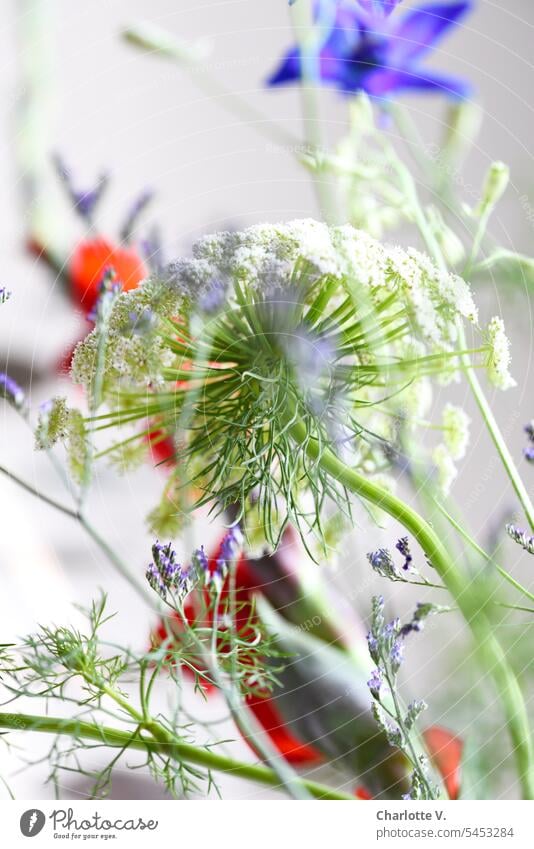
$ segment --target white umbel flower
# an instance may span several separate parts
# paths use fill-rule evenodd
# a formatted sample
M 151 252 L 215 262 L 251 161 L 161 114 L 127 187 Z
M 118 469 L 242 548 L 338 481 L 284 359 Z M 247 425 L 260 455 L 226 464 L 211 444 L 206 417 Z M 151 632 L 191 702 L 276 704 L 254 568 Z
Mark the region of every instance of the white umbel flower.
M 449 494 L 452 484 L 457 477 L 458 471 L 456 467 L 449 451 L 445 444 L 441 443 L 434 450 L 432 456 L 433 461 L 437 469 L 438 475 L 438 484 L 444 496 Z
M 487 333 L 489 348 L 489 352 L 486 365 L 489 379 L 493 385 L 502 390 L 506 390 L 517 386 L 516 382 L 512 377 L 509 370 L 511 361 L 510 342 L 506 334 L 503 321 L 500 317 L 495 316 L 490 321 L 487 329 Z
M 462 408 L 452 404 L 447 403 L 443 411 L 442 421 L 444 430 L 444 442 L 453 460 L 460 460 L 465 456 L 469 440 L 469 434 L 470 418 Z

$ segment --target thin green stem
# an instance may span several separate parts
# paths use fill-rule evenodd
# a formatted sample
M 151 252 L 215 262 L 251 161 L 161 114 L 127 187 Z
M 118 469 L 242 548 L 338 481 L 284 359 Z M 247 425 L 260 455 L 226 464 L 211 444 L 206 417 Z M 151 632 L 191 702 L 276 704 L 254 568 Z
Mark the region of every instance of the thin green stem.
M 531 529 L 534 530 L 534 507 L 523 482 L 479 381 L 469 355 L 464 352 L 459 354 L 459 359 L 465 371 L 468 382 L 480 412 L 506 472 L 522 506 Z M 419 199 L 413 177 L 391 147 L 386 147 L 410 205 L 414 221 L 419 230 L 429 252 L 441 270 L 447 271 L 447 266 L 440 246 L 429 224 Z M 460 322 L 458 343 L 461 351 L 467 347 L 463 325 Z
M 1 464 L 0 466 L 0 473 L 5 475 L 9 479 L 15 483 L 20 487 L 48 505 L 74 519 L 78 519 L 78 515 L 76 511 L 48 496 L 22 479 Z
M 448 552 L 433 528 L 411 507 L 378 485 L 347 466 L 329 449 L 321 449 L 319 441 L 308 439 L 305 423 L 297 419 L 287 427 L 293 438 L 320 467 L 354 494 L 379 507 L 400 522 L 416 539 L 455 600 L 474 636 L 476 649 L 487 670 L 492 676 L 503 705 L 508 729 L 512 742 L 524 799 L 534 799 L 534 756 L 526 706 L 516 678 L 486 616 L 473 595 L 473 580 L 458 569 L 450 559 Z
M 202 91 L 228 112 L 248 124 L 273 143 L 278 145 L 295 153 L 303 147 L 300 140 L 288 133 L 266 115 L 221 83 L 219 79 L 209 73 L 194 56 L 192 50 L 161 28 L 146 24 L 137 24 L 129 27 L 123 31 L 122 36 L 128 43 L 149 53 L 175 62 L 189 72 L 191 81 Z
M 194 645 L 207 669 L 213 681 L 225 699 L 234 721 L 244 738 L 253 741 L 257 750 L 278 777 L 280 784 L 284 786 L 291 797 L 297 799 L 308 798 L 299 783 L 298 777 L 292 768 L 278 752 L 253 715 L 244 705 L 240 694 L 232 680 L 229 687 L 223 676 L 217 661 L 216 640 L 214 645 L 214 634 L 216 638 L 216 614 L 218 606 L 218 601 L 214 610 L 214 623 L 212 632 L 209 652 L 202 641 L 191 627 L 183 609 L 180 604 L 176 604 L 173 608 L 178 615 L 186 632 Z
M 521 504 L 530 528 L 534 531 L 534 507 L 511 454 L 504 439 L 501 431 L 471 363 L 469 355 L 461 354 L 460 359 L 466 370 L 466 377 L 484 422 L 514 490 Z M 465 335 L 463 327 L 459 327 L 459 347 L 465 347 Z
M 300 90 L 305 138 L 310 150 L 317 156 L 319 164 L 324 156 L 324 146 L 322 141 L 318 94 L 320 77 L 319 56 L 321 32 L 314 22 L 313 11 L 313 3 L 308 0 L 301 0 L 290 8 L 293 27 L 300 54 L 302 72 Z M 312 179 L 319 207 L 327 223 L 335 223 L 336 215 L 336 205 L 331 182 L 320 164 Z
M 531 601 L 534 601 L 534 594 L 532 593 L 512 576 L 509 572 L 494 562 L 493 558 L 480 546 L 450 514 L 438 500 L 434 499 L 436 505 L 445 517 L 457 531 L 487 562 L 491 563 L 499 574 L 512 586 Z
M 276 772 L 264 766 L 244 763 L 217 753 L 208 748 L 201 748 L 175 739 L 171 743 L 158 740 L 152 735 L 133 735 L 125 731 L 82 721 L 56 717 L 0 713 L 0 727 L 15 731 L 20 730 L 66 735 L 81 740 L 91 740 L 110 747 L 142 750 L 171 757 L 175 760 L 196 765 L 215 771 L 228 774 L 266 786 L 283 790 Z M 315 799 L 355 801 L 355 797 L 338 791 L 316 782 L 297 778 L 303 788 Z
M 129 568 L 97 531 L 84 514 L 61 503 L 41 492 L 0 464 L 0 472 L 20 487 L 32 495 L 80 524 L 85 531 L 106 556 L 122 577 L 124 577 L 142 598 L 153 606 L 154 602 L 153 594 L 149 592 L 148 588 L 133 575 Z

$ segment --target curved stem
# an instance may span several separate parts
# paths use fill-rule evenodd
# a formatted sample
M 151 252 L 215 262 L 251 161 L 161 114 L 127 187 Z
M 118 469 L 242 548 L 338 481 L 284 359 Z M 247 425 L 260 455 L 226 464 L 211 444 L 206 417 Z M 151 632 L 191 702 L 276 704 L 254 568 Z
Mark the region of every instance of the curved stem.
M 170 743 L 156 740 L 153 735 L 133 735 L 129 732 L 83 721 L 45 716 L 0 713 L 0 727 L 16 731 L 21 730 L 67 735 L 81 740 L 92 740 L 110 747 L 137 749 L 165 755 L 177 760 L 204 767 L 211 770 L 229 774 L 270 787 L 281 788 L 279 779 L 274 771 L 264 766 L 244 763 L 217 753 L 208 748 L 202 748 L 177 740 Z M 304 779 L 298 779 L 304 789 L 316 799 L 355 801 L 355 797 L 335 790 L 322 784 Z
M 305 424 L 301 421 L 295 421 L 288 427 L 292 437 L 306 452 L 310 459 L 316 460 L 321 467 L 354 494 L 379 507 L 401 523 L 416 539 L 456 602 L 475 638 L 476 650 L 494 681 L 502 703 L 508 729 L 512 742 L 524 799 L 534 799 L 534 770 L 532 742 L 524 699 L 514 673 L 499 642 L 495 636 L 491 625 L 473 597 L 473 585 L 471 579 L 460 571 L 450 559 L 447 550 L 433 528 L 415 510 L 392 494 L 347 466 L 329 449 L 322 450 L 319 442 L 308 438 Z

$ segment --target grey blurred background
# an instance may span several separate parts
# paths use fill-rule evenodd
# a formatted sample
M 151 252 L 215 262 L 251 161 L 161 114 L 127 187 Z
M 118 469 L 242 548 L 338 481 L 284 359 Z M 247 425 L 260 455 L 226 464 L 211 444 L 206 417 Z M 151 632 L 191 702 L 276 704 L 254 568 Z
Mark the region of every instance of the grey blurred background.
M 38 27 L 30 44 L 32 2 L 3 3 L 0 18 L 0 204 L 0 283 L 13 291 L 13 299 L 0 310 L 0 370 L 9 370 L 22 380 L 35 404 L 60 391 L 76 399 L 76 392 L 53 375 L 53 366 L 83 326 L 50 271 L 24 252 L 25 226 L 19 163 L 29 140 L 21 138 L 20 112 L 24 74 L 47 48 L 51 53 L 47 92 L 37 147 L 60 151 L 85 186 L 102 170 L 109 170 L 113 181 L 102 210 L 102 229 L 115 236 L 124 212 L 139 191 L 150 186 L 157 194 L 150 217 L 161 224 L 168 257 L 187 251 L 197 235 L 223 227 L 317 215 L 308 175 L 296 165 L 290 151 L 265 140 L 251 121 L 240 121 L 226 113 L 221 98 L 206 96 L 173 64 L 136 52 L 118 37 L 123 27 L 139 20 L 155 23 L 186 39 L 206 38 L 214 44 L 207 66 L 219 81 L 298 136 L 302 131 L 297 90 L 267 90 L 262 83 L 292 38 L 286 0 L 149 0 L 93 0 L 92 4 L 53 0 L 39 4 L 47 13 L 47 27 Z M 511 185 L 491 227 L 505 247 L 534 253 L 534 162 L 532 148 L 534 121 L 532 46 L 534 34 L 534 8 L 530 0 L 480 1 L 463 26 L 436 51 L 431 64 L 472 79 L 484 111 L 484 125 L 465 170 L 465 188 L 478 187 L 489 162 L 500 158 L 511 165 Z M 151 617 L 78 528 L 0 477 L 1 520 L 0 547 L 0 642 L 6 642 L 43 621 L 73 618 L 72 600 L 88 600 L 100 586 L 109 591 L 111 608 L 122 611 L 112 625 L 113 633 L 141 647 L 145 642 Z M 91 516 L 139 575 L 150 554 L 144 518 L 161 490 L 161 472 L 147 468 L 121 479 L 104 467 L 97 476 L 90 503 Z M 522 425 L 534 416 L 531 361 L 532 337 L 529 293 L 512 294 L 493 281 L 480 296 L 486 317 L 502 310 L 513 338 L 514 370 L 519 389 L 494 399 L 497 414 L 531 490 L 534 471 L 521 461 Z M 474 413 L 472 448 L 455 486 L 472 526 L 482 539 L 515 501 Z M 32 451 L 32 438 L 3 403 L 0 407 L 0 461 L 46 492 L 60 492 L 44 461 Z M 412 676 L 424 674 L 428 702 L 450 674 L 448 648 L 455 634 L 432 630 Z M 406 100 L 426 139 L 436 139 L 443 127 L 443 104 L 437 99 L 411 98 Z M 51 217 L 60 208 L 65 224 L 59 237 L 69 245 L 77 230 L 46 161 L 44 177 Z M 344 131 L 345 103 L 326 91 L 320 104 L 328 139 L 334 142 Z M 36 799 L 52 791 L 42 787 L 43 768 L 10 779 L 19 796 Z M 507 549 L 507 567 L 531 585 L 532 566 L 514 550 Z M 365 563 L 340 555 L 339 579 L 352 586 Z M 264 796 L 255 788 L 224 782 L 226 796 Z M 125 783 L 119 794 L 148 796 L 149 785 Z M 0 772 L 8 778 L 15 767 L 5 751 L 0 750 Z M 447 720 L 446 699 L 436 696 L 435 719 Z M 215 537 L 216 530 L 201 526 L 197 543 Z M 84 788 L 66 778 L 65 791 L 83 795 Z M 454 397 L 473 409 L 464 387 Z M 468 699 L 462 708 L 474 720 L 473 702 Z M 233 750 L 250 757 L 242 743 Z M 366 590 L 361 609 L 366 610 L 370 590 Z M 221 712 L 221 704 L 201 710 Z

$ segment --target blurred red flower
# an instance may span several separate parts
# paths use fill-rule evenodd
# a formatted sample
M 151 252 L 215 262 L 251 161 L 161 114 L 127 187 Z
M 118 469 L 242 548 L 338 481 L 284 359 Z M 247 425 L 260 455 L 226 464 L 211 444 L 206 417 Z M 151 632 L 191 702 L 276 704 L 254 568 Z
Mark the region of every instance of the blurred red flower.
M 98 298 L 100 284 L 107 268 L 113 268 L 124 291 L 134 289 L 148 274 L 147 268 L 140 254 L 134 247 L 117 245 L 101 236 L 81 241 L 75 249 L 71 257 L 68 268 L 68 273 L 72 296 L 76 304 L 88 312 L 92 310 Z
M 315 748 L 299 738 L 285 723 L 274 701 L 266 693 L 246 696 L 247 705 L 278 751 L 291 765 L 300 766 L 316 764 L 324 760 L 324 755 Z M 434 766 L 441 776 L 450 799 L 458 799 L 460 788 L 461 762 L 464 742 L 443 727 L 433 726 L 423 731 L 423 737 Z M 236 628 L 243 628 L 250 622 L 251 608 L 255 594 L 267 591 L 265 585 L 254 572 L 254 561 L 242 554 L 237 562 L 236 575 Z M 154 643 L 158 644 L 180 632 L 182 625 L 175 615 L 164 621 L 160 622 L 153 636 Z M 189 622 L 195 621 L 197 607 L 193 593 L 185 603 L 185 612 Z M 364 786 L 359 786 L 354 793 L 356 797 L 362 799 L 373 798 Z M 220 549 L 220 543 L 209 559 L 209 567 L 213 572 Z M 255 753 L 258 754 L 251 739 L 245 738 Z M 203 685 L 208 692 L 214 687 Z

